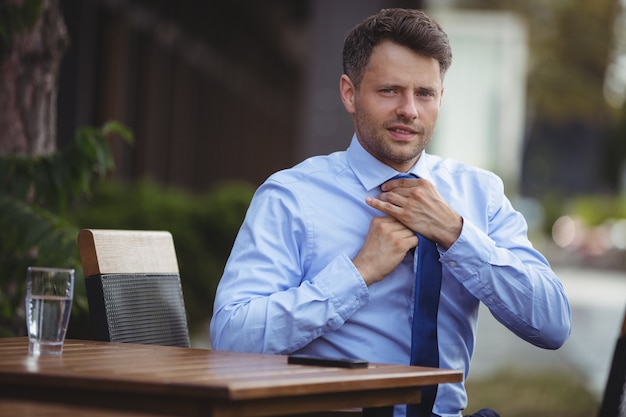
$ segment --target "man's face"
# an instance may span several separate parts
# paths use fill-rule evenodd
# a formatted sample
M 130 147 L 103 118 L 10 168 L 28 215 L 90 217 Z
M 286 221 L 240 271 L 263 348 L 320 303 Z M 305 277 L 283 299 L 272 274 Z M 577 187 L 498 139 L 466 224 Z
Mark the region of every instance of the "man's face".
M 424 148 L 430 143 L 440 107 L 443 90 L 438 60 L 417 54 L 408 48 L 385 40 L 373 49 L 358 92 L 347 75 L 342 75 L 341 88 L 342 99 L 347 110 L 352 113 L 357 137 L 362 146 L 377 159 L 401 172 L 405 172 L 413 166 Z

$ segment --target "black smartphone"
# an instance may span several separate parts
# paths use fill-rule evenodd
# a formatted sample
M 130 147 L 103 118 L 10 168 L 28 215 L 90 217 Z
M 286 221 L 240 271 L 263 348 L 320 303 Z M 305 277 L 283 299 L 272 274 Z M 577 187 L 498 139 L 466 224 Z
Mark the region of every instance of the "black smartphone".
M 367 368 L 369 363 L 368 361 L 357 359 L 333 358 L 319 357 L 303 355 L 290 355 L 288 358 L 288 364 L 295 364 L 330 367 L 353 368 Z

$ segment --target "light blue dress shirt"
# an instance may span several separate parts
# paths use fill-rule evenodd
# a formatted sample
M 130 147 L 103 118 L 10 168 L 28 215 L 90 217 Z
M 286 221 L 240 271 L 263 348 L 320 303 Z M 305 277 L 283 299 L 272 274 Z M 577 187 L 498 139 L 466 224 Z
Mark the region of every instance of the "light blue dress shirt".
M 312 157 L 292 168 L 273 174 L 256 192 L 235 242 L 217 291 L 210 331 L 214 349 L 284 354 L 297 353 L 334 357 L 350 357 L 385 363 L 409 364 L 415 279 L 413 254 L 409 253 L 401 264 L 385 279 L 368 287 L 351 261 L 362 247 L 372 218 L 383 214 L 365 204 L 365 196 L 377 196 L 381 191 L 379 185 L 399 173 L 372 157 L 353 136 L 349 149 L 324 156 Z M 544 257 L 533 248 L 527 237 L 527 224 L 505 196 L 502 181 L 492 173 L 451 160 L 423 153 L 411 172 L 432 182 L 446 201 L 464 220 L 461 236 L 447 251 L 440 250 L 443 275 L 438 317 L 440 367 L 463 370 L 467 376 L 475 343 L 479 302 L 483 302 L 500 322 L 524 340 L 543 348 L 556 349 L 562 345 L 570 334 L 570 308 L 561 284 Z M 434 412 L 440 416 L 459 417 L 467 403 L 464 384 L 439 385 Z M 404 406 L 396 408 L 396 416 L 405 415 Z

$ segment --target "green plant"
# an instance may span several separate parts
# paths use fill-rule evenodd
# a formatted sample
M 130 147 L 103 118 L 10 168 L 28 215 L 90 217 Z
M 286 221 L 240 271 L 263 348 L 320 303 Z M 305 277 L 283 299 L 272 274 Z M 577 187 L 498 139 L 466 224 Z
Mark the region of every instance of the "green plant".
M 587 389 L 579 376 L 573 373 L 557 372 L 550 370 L 539 372 L 522 372 L 503 369 L 488 378 L 466 383 L 469 400 L 468 413 L 483 408 L 494 408 L 501 416 L 514 417 L 539 416 L 544 417 L 582 417 L 595 415 L 598 407 L 598 399 Z
M 581 196 L 572 200 L 569 207 L 569 211 L 573 214 L 583 219 L 587 225 L 596 226 L 601 224 L 610 219 L 615 219 L 626 218 L 626 198 L 623 196 L 593 195 L 595 196 Z
M 0 277 L 0 337 L 25 333 L 23 304 L 26 267 L 33 265 L 77 268 L 77 273 L 73 315 L 80 316 L 87 308 L 80 272 L 76 239 L 78 229 L 66 218 L 69 204 L 81 201 L 82 197 L 90 194 L 93 184 L 115 167 L 108 139 L 115 135 L 131 141 L 133 136 L 126 128 L 116 122 L 109 122 L 101 128 L 82 128 L 78 130 L 73 141 L 69 145 L 53 154 L 44 156 L 0 155 L 0 229 L 2 233 L 0 241 L 0 263 L 2 270 Z

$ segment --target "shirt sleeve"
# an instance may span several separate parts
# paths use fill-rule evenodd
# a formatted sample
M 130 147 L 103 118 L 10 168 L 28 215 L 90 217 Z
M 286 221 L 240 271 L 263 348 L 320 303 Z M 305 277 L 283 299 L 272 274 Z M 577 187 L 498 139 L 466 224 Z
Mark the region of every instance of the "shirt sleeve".
M 534 249 L 527 237 L 527 224 L 522 215 L 514 209 L 504 194 L 501 186 L 492 191 L 487 218 L 473 222 L 471 218 L 464 217 L 464 224 L 460 237 L 440 258 L 445 271 L 461 282 L 466 289 L 487 306 L 495 318 L 521 338 L 539 347 L 551 349 L 559 348 L 567 339 L 571 330 L 571 313 L 569 304 L 560 281 L 543 255 Z
M 335 331 L 356 311 L 369 300 L 368 288 L 348 256 L 340 253 L 328 261 L 326 267 L 312 275 L 307 271 L 305 259 L 308 236 L 307 221 L 299 206 L 297 195 L 276 183 L 269 181 L 260 187 L 253 199 L 235 242 L 217 291 L 210 331 L 213 348 L 227 350 L 287 354 L 300 349 L 327 332 Z

